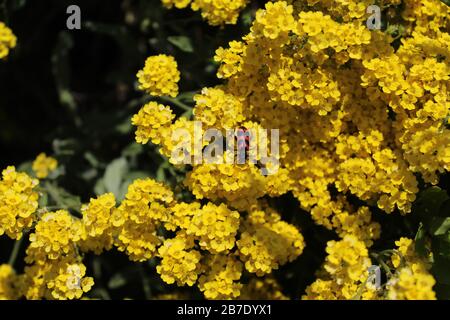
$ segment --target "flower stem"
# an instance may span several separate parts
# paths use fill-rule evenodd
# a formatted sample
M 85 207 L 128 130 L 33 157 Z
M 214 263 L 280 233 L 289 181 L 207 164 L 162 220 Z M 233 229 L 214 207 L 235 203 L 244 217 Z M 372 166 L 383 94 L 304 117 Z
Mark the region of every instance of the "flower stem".
M 15 262 L 16 262 L 19 251 L 20 251 L 21 245 L 23 241 L 24 235 L 22 235 L 22 236 L 20 239 L 15 241 L 11 254 L 9 258 L 8 263 L 10 266 L 14 266 Z
M 142 279 L 142 285 L 145 297 L 148 300 L 150 300 L 152 296 L 151 287 L 148 279 L 146 274 L 145 273 L 144 266 L 142 263 L 139 267 L 139 269 Z
M 186 111 L 191 111 L 192 109 L 191 107 L 174 98 L 169 97 L 165 96 L 159 96 L 158 99 L 168 103 L 172 103 L 173 105 L 177 106 Z
M 388 275 L 389 275 L 390 278 L 391 276 L 392 278 L 393 274 L 390 269 L 388 265 L 383 261 L 379 254 L 373 253 L 371 253 L 371 256 L 377 260 L 377 261 Z

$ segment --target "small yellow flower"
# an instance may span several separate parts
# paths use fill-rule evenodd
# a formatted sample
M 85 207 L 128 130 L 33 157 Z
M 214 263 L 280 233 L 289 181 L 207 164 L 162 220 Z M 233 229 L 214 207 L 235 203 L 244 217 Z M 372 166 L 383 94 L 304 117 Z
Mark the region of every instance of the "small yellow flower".
M 49 157 L 44 153 L 42 153 L 37 156 L 37 158 L 33 161 L 32 165 L 32 169 L 35 173 L 37 178 L 42 179 L 46 178 L 49 174 L 57 168 L 58 164 L 57 160 L 51 157 Z
M 11 166 L 2 171 L 2 180 L 0 180 L 0 235 L 6 234 L 13 239 L 20 239 L 22 235 L 23 230 L 31 227 L 36 218 L 35 214 L 38 207 L 38 201 L 39 195 L 34 189 L 39 183 L 37 179 L 33 179 L 26 174 L 16 171 L 15 167 Z
M 174 97 L 178 95 L 178 82 L 180 79 L 180 74 L 177 63 L 173 57 L 161 54 L 155 56 L 151 56 L 146 59 L 144 68 L 137 73 L 137 77 L 139 82 L 139 89 L 145 91 L 154 96 L 170 96 Z
M 16 37 L 10 29 L 2 22 L 0 22 L 0 59 L 2 59 L 8 56 L 10 49 L 13 49 L 16 45 L 17 39 Z

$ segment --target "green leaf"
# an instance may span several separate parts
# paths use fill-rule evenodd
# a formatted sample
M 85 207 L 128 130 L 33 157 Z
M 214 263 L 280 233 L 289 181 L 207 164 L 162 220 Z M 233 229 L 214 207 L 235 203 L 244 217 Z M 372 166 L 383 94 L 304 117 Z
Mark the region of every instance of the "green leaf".
M 43 187 L 48 193 L 48 194 L 53 200 L 56 205 L 59 206 L 70 209 L 72 209 L 79 212 L 81 207 L 81 201 L 80 197 L 71 194 L 64 189 L 55 185 L 51 182 L 44 182 Z
M 62 204 L 70 208 L 72 208 L 76 209 L 81 207 L 81 201 L 79 196 L 74 195 L 70 193 L 64 189 L 59 187 L 57 187 L 57 189 L 59 193 L 59 195 L 62 199 Z
M 110 279 L 107 285 L 109 289 L 117 289 L 123 286 L 127 283 L 127 280 L 122 273 L 115 273 Z
M 94 191 L 97 196 L 107 193 L 107 190 L 106 190 L 103 178 L 99 179 L 98 179 L 94 187 Z
M 68 105 L 72 107 L 75 107 L 76 103 L 72 94 L 69 90 L 65 88 L 61 88 L 60 91 L 60 102 L 64 105 Z
M 126 267 L 121 270 L 117 272 L 109 279 L 107 283 L 107 287 L 110 289 L 117 289 L 131 283 L 136 283 L 137 281 L 141 282 L 142 281 L 140 272 L 140 266 L 138 265 L 132 265 L 127 267 Z
M 129 133 L 133 130 L 133 126 L 131 121 L 131 117 L 132 116 L 128 117 L 123 121 L 122 122 L 117 124 L 114 129 L 119 133 L 124 135 Z
M 434 263 L 431 269 L 431 271 L 436 279 L 438 283 L 448 285 L 450 285 L 450 258 L 447 258 L 437 255 L 434 258 Z
M 441 217 L 434 217 L 431 222 L 430 229 L 430 233 L 436 236 L 443 235 L 447 233 L 447 232 L 450 228 L 450 219 L 448 216 L 447 218 Z
M 64 165 L 59 165 L 56 169 L 50 172 L 46 179 L 51 180 L 55 180 L 61 176 L 64 176 L 66 173 L 66 169 Z
M 128 164 L 126 158 L 119 158 L 112 161 L 106 168 L 103 180 L 105 188 L 107 192 L 112 192 L 117 198 L 120 194 L 120 189 L 123 179 L 125 175 L 128 171 Z
M 127 181 L 131 181 L 132 182 L 137 179 L 143 179 L 148 177 L 149 176 L 147 172 L 141 171 L 131 171 L 133 172 L 129 172 L 125 177 L 126 182 Z
M 32 162 L 30 161 L 22 163 L 18 166 L 17 171 L 27 173 L 29 175 L 35 176 L 34 175 L 34 173 L 32 169 Z
M 442 2 L 448 6 L 450 6 L 450 0 L 441 0 Z
M 186 92 L 179 94 L 177 97 L 177 99 L 185 103 L 195 104 L 194 103 L 194 96 L 198 94 L 198 92 Z
M 57 88 L 61 105 L 66 107 L 73 118 L 74 122 L 77 126 L 81 126 L 81 120 L 77 113 L 77 103 L 70 89 L 71 70 L 70 61 L 70 52 L 74 45 L 72 34 L 66 31 L 61 31 L 58 35 L 57 42 L 53 50 L 51 58 L 52 66 L 52 70 Z
M 69 208 L 75 209 L 78 210 L 81 208 L 81 199 L 77 196 L 66 194 L 68 195 L 63 195 L 63 204 Z
M 166 181 L 166 176 L 165 171 L 164 173 L 165 168 L 164 164 L 162 165 L 157 169 L 156 176 L 156 180 L 162 182 Z
M 431 187 L 421 192 L 414 206 L 414 213 L 419 216 L 426 227 L 429 227 L 430 222 L 432 217 L 439 215 L 440 209 L 444 202 L 448 200 L 449 198 L 445 190 L 438 187 Z
M 193 48 L 191 41 L 188 37 L 182 36 L 169 36 L 167 39 L 169 42 L 181 50 L 185 52 L 189 52 L 190 53 L 194 51 Z
M 39 205 L 40 208 L 44 208 L 45 207 L 48 205 L 48 197 L 47 193 L 43 193 L 42 196 L 40 196 L 38 201 Z
M 415 249 L 418 254 L 422 256 L 424 256 L 428 253 L 427 252 L 425 244 L 426 236 L 425 238 L 426 232 L 421 222 L 420 225 L 415 237 Z
M 450 233 L 445 234 L 447 235 L 433 237 L 432 239 L 432 243 L 433 255 L 436 256 L 441 256 L 445 258 L 450 258 Z
M 97 168 L 99 167 L 99 162 L 95 155 L 88 151 L 84 153 L 84 157 L 89 163 L 92 167 Z
M 85 180 L 87 181 L 91 181 L 92 180 L 98 176 L 98 170 L 94 168 L 92 168 L 87 170 L 82 173 L 81 173 L 80 177 Z
M 122 154 L 122 156 L 127 157 L 134 157 L 140 155 L 144 150 L 144 146 L 141 144 L 140 144 L 133 142 L 123 149 Z
M 252 24 L 253 18 L 254 18 L 251 10 L 245 10 L 241 15 L 241 19 L 243 24 L 246 26 L 250 26 Z
M 76 149 L 79 147 L 77 141 L 73 139 L 64 139 L 66 140 L 54 139 L 52 145 L 53 149 L 56 156 L 63 155 L 72 155 L 76 153 Z

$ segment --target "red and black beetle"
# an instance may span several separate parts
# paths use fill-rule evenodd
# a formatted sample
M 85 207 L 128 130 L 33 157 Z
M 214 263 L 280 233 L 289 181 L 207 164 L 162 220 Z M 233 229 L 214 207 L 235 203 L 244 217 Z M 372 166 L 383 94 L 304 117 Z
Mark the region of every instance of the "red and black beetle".
M 247 128 L 246 128 L 242 126 L 237 129 L 236 135 L 237 149 L 239 154 L 240 150 L 244 150 L 245 152 L 246 157 L 248 157 L 249 150 L 250 146 L 250 133 Z

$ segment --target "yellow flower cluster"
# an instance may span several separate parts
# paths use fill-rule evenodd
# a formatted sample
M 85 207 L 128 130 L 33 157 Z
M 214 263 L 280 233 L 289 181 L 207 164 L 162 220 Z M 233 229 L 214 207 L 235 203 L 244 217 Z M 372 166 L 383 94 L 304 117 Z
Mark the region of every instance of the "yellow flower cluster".
M 29 237 L 30 243 L 26 251 L 25 261 L 27 265 L 23 274 L 16 275 L 10 266 L 1 266 L 0 271 L 0 293 L 5 297 L 35 299 L 78 299 L 91 289 L 94 280 L 86 275 L 86 268 L 82 262 L 82 253 L 91 252 L 98 254 L 116 247 L 127 254 L 132 261 L 145 261 L 155 257 L 161 259 L 156 269 L 165 283 L 192 286 L 196 284 L 208 299 L 237 298 L 243 285 L 240 281 L 244 270 L 259 276 L 264 275 L 299 256 L 305 246 L 303 238 L 297 228 L 281 220 L 281 216 L 264 203 L 256 203 L 252 212 L 246 217 L 222 203 L 217 205 L 210 201 L 203 205 L 198 202 L 187 203 L 175 201 L 173 192 L 163 184 L 148 178 L 135 180 L 129 187 L 125 199 L 117 208 L 114 195 L 110 193 L 101 195 L 81 207 L 82 218 L 73 217 L 66 209 L 47 213 L 45 208 L 37 211 L 36 223 Z M 16 192 L 31 191 L 34 180 L 10 167 L 4 171 L 3 183 L 6 195 L 16 181 L 26 180 Z M 175 232 L 175 237 L 169 238 L 164 230 Z M 37 207 L 37 193 L 32 198 L 36 203 L 33 207 L 33 213 Z
M 370 265 L 370 260 L 368 257 L 368 251 L 363 242 L 359 241 L 356 237 L 350 235 L 345 237 L 339 241 L 332 241 L 328 242 L 326 250 L 328 255 L 325 262 L 324 267 L 325 271 L 326 271 L 335 278 L 338 283 L 347 283 L 349 279 L 352 282 L 363 282 L 365 279 L 365 275 Z
M 261 210 L 255 212 L 242 223 L 242 218 L 238 211 L 232 210 L 224 204 L 216 205 L 210 202 L 202 206 L 199 202 L 185 203 L 176 201 L 172 193 L 166 186 L 151 179 L 137 180 L 130 185 L 125 200 L 112 214 L 110 220 L 113 226 L 114 241 L 119 250 L 126 252 L 131 260 L 144 261 L 158 256 L 161 260 L 156 270 L 165 283 L 191 286 L 197 283 L 208 299 L 237 297 L 242 286 L 239 282 L 244 262 L 247 271 L 260 275 L 266 274 L 301 255 L 305 245 L 302 235 L 294 226 L 282 221 L 280 216 L 275 211 L 268 214 Z M 166 238 L 160 232 L 161 228 L 176 232 L 175 238 Z M 110 206 L 99 205 L 96 211 L 109 210 Z M 83 218 L 84 224 L 88 223 Z
M 70 299 L 80 299 L 84 293 L 89 291 L 93 285 L 93 278 L 85 276 L 86 268 L 83 264 L 76 259 L 71 257 L 66 257 L 61 259 L 50 262 L 40 262 L 31 266 L 25 267 L 25 273 L 19 276 L 20 292 L 25 298 L 30 300 L 45 299 L 57 299 L 61 300 Z
M 245 268 L 250 272 L 254 273 L 259 276 L 269 274 L 280 265 L 284 265 L 287 261 L 292 261 L 301 254 L 305 246 L 303 237 L 295 227 L 281 220 L 281 216 L 275 212 L 255 210 L 249 214 L 242 226 L 242 232 L 240 238 L 237 242 L 240 258 L 245 264 Z
M 198 150 L 198 146 L 204 146 L 208 144 L 203 139 L 202 134 L 195 134 L 200 131 L 197 124 L 184 117 L 180 117 L 168 127 L 167 133 L 162 128 L 161 131 L 162 136 L 160 153 L 169 158 L 169 162 L 176 165 L 181 163 L 185 160 L 189 160 L 191 163 L 195 162 L 194 156 L 202 155 Z
M 175 7 L 179 9 L 181 9 L 185 8 L 190 4 L 191 0 L 161 0 L 163 5 L 167 8 L 170 8 L 168 9 Z
M 293 16 L 293 6 L 286 6 L 286 3 L 282 2 L 269 2 L 265 6 L 266 10 L 261 10 L 257 11 L 255 21 L 253 27 L 254 33 L 262 33 L 264 37 L 271 39 L 275 39 L 279 37 L 287 36 L 288 32 L 295 26 L 295 20 Z
M 148 57 L 142 70 L 138 71 L 137 75 L 139 83 L 139 89 L 144 91 L 154 96 L 170 96 L 175 97 L 178 93 L 178 82 L 180 79 L 180 74 L 177 63 L 173 57 L 161 54 L 159 55 Z
M 356 210 L 346 201 L 340 196 L 336 201 L 332 203 L 332 207 L 329 209 L 335 211 L 330 222 L 338 235 L 342 238 L 346 235 L 354 235 L 360 240 L 365 242 L 365 244 L 369 247 L 374 243 L 372 242 L 380 237 L 380 226 L 378 223 L 371 220 L 371 213 L 368 207 L 362 206 Z
M 381 132 L 377 130 L 372 130 L 370 134 L 364 135 L 360 133 L 358 137 L 345 135 L 337 137 L 336 152 L 342 162 L 339 167 L 340 170 L 336 184 L 337 189 L 344 192 L 349 191 L 356 195 L 363 200 L 370 200 L 379 197 L 378 202 L 378 207 L 389 213 L 393 211 L 396 207 L 402 212 L 410 212 L 411 202 L 415 200 L 415 195 L 418 191 L 416 179 L 412 172 L 408 170 L 407 164 L 403 161 L 395 160 L 400 158 L 400 154 L 393 151 L 389 148 L 382 148 L 381 143 L 383 136 Z M 389 180 L 385 179 L 388 175 L 391 179 Z M 368 153 L 372 157 L 367 157 Z
M 71 216 L 69 212 L 64 210 L 60 210 L 55 212 L 48 212 L 43 215 L 36 225 L 34 232 L 29 236 L 30 244 L 26 251 L 27 255 L 24 260 L 30 265 L 25 268 L 25 272 L 22 276 L 22 294 L 28 299 L 76 299 L 81 298 L 83 293 L 89 291 L 93 284 L 93 279 L 90 277 L 85 277 L 86 272 L 86 268 L 81 262 L 82 259 L 79 253 L 77 244 L 81 239 L 83 228 L 82 221 Z
M 162 244 L 162 239 L 157 233 L 158 226 L 169 219 L 169 210 L 168 206 L 172 204 L 174 200 L 173 192 L 162 184 L 150 179 L 137 179 L 129 186 L 126 198 L 114 212 L 111 217 L 116 236 L 114 242 L 119 251 L 126 252 L 132 261 L 144 261 L 153 257 L 156 252 L 158 246 Z
M 398 248 L 398 253 L 392 256 L 392 264 L 397 270 L 395 276 L 388 281 L 387 288 L 387 298 L 391 300 L 432 300 L 436 299 L 435 292 L 432 290 L 435 283 L 433 276 L 428 272 L 429 267 L 426 262 L 415 253 L 413 240 L 406 238 L 402 238 L 395 242 Z
M 29 236 L 30 244 L 27 250 L 27 256 L 26 261 L 30 262 L 50 260 L 57 260 L 74 253 L 74 245 L 81 237 L 81 224 L 72 217 L 69 212 L 62 210 L 54 212 L 48 212 L 43 215 L 36 225 L 34 232 Z
M 114 196 L 110 193 L 100 196 L 82 207 L 82 219 L 73 218 L 67 211 L 48 212 L 44 214 L 30 237 L 31 244 L 27 250 L 26 262 L 35 264 L 27 267 L 24 281 L 27 281 L 25 296 L 31 298 L 50 296 L 57 299 L 78 297 L 91 286 L 89 277 L 75 292 L 62 285 L 62 280 L 69 284 L 70 273 L 65 268 L 79 260 L 78 249 L 84 252 L 93 251 L 98 254 L 105 250 L 111 249 L 113 243 L 121 251 L 125 251 L 131 260 L 144 261 L 154 257 L 162 258 L 156 269 L 165 283 L 191 286 L 197 283 L 208 299 L 238 297 L 242 286 L 239 282 L 245 261 L 247 271 L 258 274 L 263 274 L 271 272 L 259 264 L 269 264 L 271 268 L 276 268 L 300 255 L 304 246 L 303 238 L 296 228 L 280 220 L 280 216 L 273 211 L 269 216 L 262 211 L 255 212 L 252 217 L 245 220 L 242 234 L 238 234 L 242 219 L 239 212 L 231 210 L 224 204 L 216 205 L 209 203 L 202 206 L 198 202 L 190 203 L 176 202 L 172 192 L 162 184 L 150 179 L 140 179 L 130 185 L 124 201 L 116 209 Z M 256 245 L 243 241 L 236 246 L 238 237 L 243 239 L 245 233 L 255 237 Z M 159 232 L 163 228 L 177 233 L 175 237 L 166 239 Z M 81 270 L 80 281 L 86 275 L 81 263 L 77 263 Z M 38 281 L 43 275 L 49 279 L 44 281 Z
M 166 283 L 171 284 L 175 282 L 180 286 L 185 285 L 193 286 L 197 280 L 201 266 L 200 262 L 201 256 L 200 252 L 192 249 L 194 246 L 194 238 L 184 233 L 180 233 L 174 238 L 165 240 L 163 244 L 158 251 L 158 255 L 162 257 L 161 263 L 157 267 L 157 272 L 161 275 L 161 279 Z
M 236 24 L 240 12 L 247 4 L 249 0 L 193 0 L 191 6 L 192 9 L 196 11 L 200 10 L 203 18 L 208 21 L 208 23 L 214 26 L 226 24 Z
M 230 250 L 235 246 L 235 239 L 239 226 L 239 220 L 240 216 L 238 212 L 228 209 L 226 205 L 222 204 L 217 206 L 209 202 L 207 205 L 203 206 L 201 210 L 196 212 L 192 217 L 186 232 L 189 235 L 193 235 L 198 239 L 200 248 L 208 251 L 214 254 Z
M 241 102 L 235 96 L 228 94 L 221 88 L 204 88 L 201 94 L 195 96 L 194 99 L 196 103 L 193 113 L 197 121 L 201 121 L 204 130 L 211 128 L 221 128 L 234 129 L 238 123 L 242 122 L 245 118 L 243 114 L 243 107 Z
M 34 227 L 34 231 L 29 236 L 30 243 L 26 251 L 25 261 L 28 265 L 23 274 L 16 275 L 10 265 L 2 265 L 0 269 L 0 298 L 17 299 L 23 297 L 30 299 L 68 299 L 81 298 L 83 293 L 89 291 L 93 284 L 93 278 L 85 277 L 86 269 L 81 262 L 77 247 L 77 243 L 82 235 L 82 223 L 70 215 L 68 211 L 45 212 L 37 210 L 39 194 L 34 189 L 39 182 L 24 173 L 16 172 L 15 167 L 9 167 L 3 171 L 3 177 L 0 183 L 0 228 L 2 235 L 5 231 L 10 238 L 17 239 L 22 238 L 22 233 Z
M 202 207 L 197 203 L 178 203 L 172 207 L 172 214 L 165 228 L 171 230 L 178 230 L 175 238 L 165 240 L 158 252 L 162 260 L 157 269 L 164 281 L 170 284 L 176 281 L 179 285 L 186 284 L 191 286 L 199 280 L 198 286 L 204 293 L 206 298 L 229 298 L 239 295 L 240 284 L 234 282 L 240 279 L 240 275 L 235 272 L 236 265 L 240 265 L 239 261 L 233 261 L 221 264 L 218 262 L 232 255 L 226 255 L 222 253 L 229 253 L 235 246 L 237 232 L 239 227 L 240 217 L 238 212 L 230 210 L 223 203 L 219 206 L 209 203 Z M 215 266 L 210 269 L 210 261 L 215 261 Z M 218 293 L 212 293 L 215 289 Z
M 72 263 L 60 262 L 56 271 L 56 275 L 47 281 L 47 288 L 52 291 L 52 297 L 55 299 L 68 299 L 81 298 L 82 294 L 89 291 L 93 284 L 93 279 L 89 277 L 85 277 L 86 271 L 86 267 L 80 263 Z
M 263 127 L 280 129 L 281 166 L 278 175 L 282 177 L 285 192 L 291 191 L 300 202 L 303 209 L 310 211 L 316 222 L 336 231 L 341 235 L 353 233 L 368 243 L 379 236 L 379 227 L 370 221 L 368 209 L 350 208 L 344 195 L 349 193 L 389 213 L 397 210 L 403 213 L 408 213 L 418 191 L 416 173 L 420 173 L 427 182 L 438 183 L 437 174 L 449 170 L 450 131 L 445 127 L 445 120 L 450 111 L 449 86 L 448 44 L 449 34 L 438 28 L 427 30 L 413 24 L 419 20 L 418 26 L 431 21 L 444 26 L 448 24 L 442 17 L 449 14 L 449 8 L 441 3 L 406 1 L 410 29 L 396 52 L 392 45 L 392 37 L 387 33 L 369 30 L 364 23 L 367 18 L 365 10 L 371 1 L 315 1 L 268 2 L 264 10 L 258 11 L 250 33 L 240 41 L 231 41 L 228 48 L 218 48 L 215 59 L 220 63 L 218 77 L 228 80 L 223 90 L 241 100 L 246 120 L 256 122 Z M 336 188 L 343 197 L 333 200 L 329 187 Z M 399 1 L 382 2 L 382 6 L 397 6 Z M 267 182 L 261 193 L 271 195 Z M 431 13 L 425 9 L 434 6 Z
M 342 241 L 329 241 L 326 250 L 328 255 L 322 269 L 318 274 L 317 280 L 308 287 L 302 299 L 377 299 L 400 300 L 431 300 L 436 298 L 433 288 L 435 281 L 433 277 L 428 271 L 430 267 L 423 258 L 419 257 L 415 252 L 413 239 L 401 238 L 395 243 L 398 248 L 392 255 L 388 264 L 394 268 L 394 273 L 388 274 L 388 280 L 383 286 L 376 288 L 369 284 L 369 267 L 372 263 L 368 255 L 367 247 L 354 236 L 345 236 Z
M 81 221 L 82 223 L 82 230 L 81 239 L 78 245 L 83 252 L 92 251 L 96 254 L 100 254 L 104 250 L 111 250 L 113 243 L 114 230 L 111 219 L 114 211 L 116 202 L 113 193 L 109 193 L 100 196 L 96 199 L 92 199 L 88 205 L 83 205 L 81 209 L 83 216 Z
M 416 31 L 425 34 L 429 33 L 433 34 L 442 32 L 442 30 L 449 30 L 450 23 L 448 20 L 448 10 L 443 3 L 438 3 L 429 0 L 423 1 L 407 0 L 409 1 L 403 1 L 405 8 L 401 15 L 404 20 L 409 23 L 406 30 L 410 33 Z M 399 3 L 399 0 L 395 1 Z
M 261 226 L 253 230 L 250 223 L 257 215 L 253 209 L 264 196 L 275 197 L 291 192 L 299 200 L 301 208 L 310 212 L 315 222 L 335 231 L 343 240 L 328 245 L 329 261 L 323 266 L 327 277 L 320 277 L 311 287 L 307 296 L 321 297 L 327 289 L 329 297 L 348 299 L 359 293 L 364 298 L 376 298 L 376 293 L 366 289 L 358 293 L 367 276 L 368 249 L 380 235 L 380 225 L 372 220 L 369 206 L 375 205 L 387 213 L 398 211 L 402 214 L 410 212 L 418 190 L 417 173 L 427 182 L 438 183 L 438 174 L 449 169 L 450 132 L 445 120 L 450 112 L 449 82 L 449 35 L 442 26 L 448 26 L 449 8 L 440 2 L 406 0 L 402 8 L 399 1 L 381 1 L 379 5 L 404 24 L 406 30 L 400 30 L 399 48 L 395 50 L 391 31 L 369 30 L 366 26 L 366 8 L 373 3 L 369 1 L 349 1 L 311 0 L 267 2 L 264 9 L 258 10 L 250 32 L 239 41 L 231 41 L 228 48 L 219 48 L 214 59 L 219 63 L 218 76 L 226 81 L 223 85 L 204 89 L 195 98 L 194 117 L 192 121 L 182 117 L 174 121 L 166 106 L 153 116 L 156 120 L 144 130 L 154 143 L 161 145 L 161 153 L 172 161 L 176 143 L 171 134 L 183 127 L 192 135 L 195 120 L 201 121 L 205 128 L 216 128 L 223 131 L 241 126 L 280 129 L 280 167 L 273 175 L 263 176 L 258 167 L 251 163 L 242 165 L 195 163 L 186 177 L 185 184 L 196 198 L 225 203 L 228 207 L 249 214 L 241 223 L 238 245 L 239 256 L 246 269 L 259 275 L 269 273 L 279 262 L 290 260 L 288 250 L 282 258 L 277 255 L 279 242 L 269 239 L 274 233 L 272 222 L 258 222 Z M 302 252 L 302 242 L 293 230 L 292 239 L 279 240 Z M 195 142 L 190 141 L 181 156 L 196 157 Z M 349 196 L 365 201 L 368 206 L 354 207 L 348 200 Z M 182 206 L 192 216 L 202 211 L 199 205 Z M 178 214 L 178 223 L 186 228 L 191 223 L 186 215 Z M 151 125 L 164 127 L 159 134 L 152 135 Z M 291 230 L 280 221 L 278 228 Z M 433 26 L 429 29 L 423 28 L 428 22 Z
M 197 151 L 210 143 L 203 140 L 204 129 L 234 129 L 241 123 L 250 128 L 259 127 L 256 123 L 246 122 L 243 114 L 244 106 L 242 101 L 219 86 L 214 88 L 205 88 L 194 99 L 196 103 L 193 113 L 197 122 L 181 117 L 174 121 L 175 115 L 169 107 L 152 102 L 146 105 L 131 119 L 136 128 L 136 142 L 145 144 L 150 141 L 161 146 L 160 152 L 169 158 L 170 162 L 178 164 L 187 157 L 195 166 L 183 182 L 198 199 L 206 199 L 216 202 L 227 201 L 219 205 L 210 202 L 203 205 L 197 202 L 187 203 L 175 201 L 171 192 L 164 186 L 150 179 L 135 181 L 129 188 L 126 198 L 112 216 L 116 246 L 133 260 L 144 261 L 156 256 L 162 259 L 156 269 L 165 283 L 191 286 L 197 284 L 206 297 L 212 299 L 237 297 L 242 286 L 239 282 L 244 264 L 248 272 L 264 275 L 299 256 L 305 245 L 301 234 L 295 227 L 282 221 L 278 214 L 272 213 L 268 216 L 261 210 L 244 223 L 245 227 L 239 229 L 243 219 L 239 212 L 231 209 L 246 210 L 259 205 L 258 200 L 267 191 L 274 195 L 280 195 L 279 187 L 284 182 L 273 177 L 266 179 L 255 165 L 207 164 L 196 163 Z M 177 232 L 174 238 L 166 239 L 158 232 L 162 229 Z M 229 155 L 225 153 L 223 162 L 227 162 Z M 163 193 L 155 197 L 159 189 Z M 196 127 L 200 120 L 202 128 Z M 237 239 L 241 239 L 237 247 Z
M 268 277 L 260 278 L 254 277 L 246 284 L 242 287 L 241 292 L 239 299 L 246 300 L 289 300 L 289 298 L 282 293 L 279 285 L 273 277 Z
M 283 297 L 273 280 L 253 280 L 247 286 L 242 283 L 242 273 L 268 277 L 272 271 L 297 258 L 304 251 L 305 241 L 297 227 L 286 222 L 263 199 L 291 193 L 318 224 L 335 231 L 340 239 L 327 242 L 325 261 L 315 280 L 307 289 L 303 299 L 434 299 L 434 279 L 428 271 L 428 265 L 414 253 L 414 241 L 404 238 L 396 242 L 398 249 L 389 263 L 395 270 L 382 293 L 367 285 L 371 263 L 369 249 L 380 234 L 380 225 L 373 221 L 369 206 L 375 206 L 387 213 L 408 214 L 418 191 L 418 178 L 436 185 L 440 173 L 448 171 L 450 166 L 450 131 L 447 125 L 450 112 L 450 60 L 449 8 L 442 3 L 429 0 L 379 1 L 380 5 L 403 23 L 404 29 L 396 43 L 389 32 L 369 30 L 364 24 L 370 0 L 292 0 L 269 2 L 257 13 L 248 35 L 216 51 L 215 61 L 219 63 L 218 75 L 225 83 L 213 88 L 205 88 L 194 99 L 193 118 L 177 117 L 169 107 L 153 102 L 146 104 L 132 119 L 138 143 L 153 143 L 161 147 L 160 152 L 172 162 L 187 156 L 194 159 L 208 142 L 195 135 L 196 121 L 201 121 L 205 129 L 216 128 L 222 132 L 239 127 L 280 129 L 279 168 L 271 175 L 262 175 L 261 164 L 193 163 L 183 182 L 196 199 L 190 203 L 180 202 L 168 186 L 149 178 L 135 180 L 129 187 L 125 199 L 117 205 L 113 194 L 102 195 L 82 207 L 82 218 L 76 218 L 64 209 L 54 212 L 38 209 L 37 181 L 11 167 L 3 171 L 0 183 L 0 231 L 15 239 L 34 227 L 26 253 L 24 274 L 16 275 L 10 265 L 0 265 L 0 298 L 19 297 L 30 299 L 78 299 L 93 286 L 93 278 L 87 277 L 81 254 L 92 251 L 97 254 L 115 247 L 134 261 L 159 261 L 156 269 L 165 283 L 198 287 L 207 299 L 229 299 L 249 295 L 253 291 L 262 296 Z M 177 96 L 180 76 L 174 57 L 159 55 L 149 57 L 137 75 L 140 89 L 154 96 Z M 247 1 L 215 0 L 162 0 L 165 6 L 201 10 L 204 18 L 214 25 L 234 23 Z M 44 178 L 57 166 L 57 161 L 41 153 L 32 165 L 37 177 Z M 15 43 L 12 33 L 4 40 L 7 28 L 0 24 L 0 59 Z M 188 135 L 192 137 L 180 154 L 175 154 L 178 139 Z M 368 205 L 352 206 L 355 197 Z
M 13 268 L 8 264 L 2 264 L 0 267 L 0 300 L 13 300 L 17 299 L 18 295 L 16 284 L 17 280 L 16 274 Z
M 225 255 L 219 254 L 217 255 L 207 256 L 205 263 L 205 274 L 199 278 L 199 288 L 204 294 L 207 299 L 224 299 L 237 298 L 240 294 L 240 289 L 242 288 L 242 284 L 237 281 L 241 278 L 242 272 L 242 263 L 232 255 Z
M 139 143 L 147 143 L 148 141 L 152 141 L 152 143 L 159 144 L 168 132 L 168 126 L 170 126 L 175 116 L 170 108 L 152 101 L 142 107 L 138 113 L 132 117 L 132 124 L 137 126 L 136 135 L 136 141 Z
M 376 299 L 376 291 L 364 284 L 369 276 L 368 270 L 372 263 L 369 257 L 368 250 L 364 243 L 352 235 L 346 235 L 341 241 L 329 241 L 326 248 L 327 256 L 320 277 L 306 289 L 306 294 L 301 298 L 308 300 L 328 300 L 343 299 L 345 300 L 357 298 L 357 294 L 362 295 L 358 298 L 369 299 Z
M 217 26 L 221 26 L 225 24 L 236 24 L 240 12 L 247 4 L 249 0 L 161 0 L 163 5 L 169 9 L 175 7 L 179 9 L 186 8 L 190 4 L 193 11 L 201 11 L 202 16 L 210 25 Z
M 401 0 L 380 0 L 375 3 L 370 0 L 351 1 L 347 0 L 308 0 L 304 1 L 296 0 L 287 0 L 288 3 L 294 6 L 297 11 L 307 11 L 312 9 L 310 8 L 321 11 L 329 15 L 335 20 L 341 20 L 345 22 L 351 22 L 356 21 L 365 23 L 368 17 L 366 11 L 368 7 L 375 4 L 379 6 L 382 10 L 391 8 L 392 9 L 402 4 Z M 415 2 L 418 3 L 414 0 L 406 0 L 402 2 L 409 5 Z
M 224 199 L 233 207 L 242 210 L 244 210 L 252 205 L 256 204 L 258 198 L 264 196 L 264 178 L 256 167 L 250 164 L 244 164 L 239 166 L 228 164 L 203 164 L 194 167 L 192 171 L 188 173 L 185 183 L 195 196 L 199 199 L 206 198 L 215 201 L 215 200 Z
M 242 68 L 244 60 L 242 55 L 246 47 L 244 43 L 239 41 L 231 41 L 229 44 L 229 48 L 225 49 L 221 47 L 216 50 L 215 61 L 222 63 L 217 73 L 218 78 L 229 78 L 238 72 L 242 72 Z
M 0 59 L 3 59 L 8 56 L 10 49 L 16 48 L 15 47 L 17 42 L 17 38 L 16 37 L 13 33 L 11 29 L 8 28 L 4 23 L 0 21 Z
M 31 227 L 36 218 L 35 214 L 38 207 L 38 193 L 33 189 L 38 185 L 38 181 L 21 172 L 16 172 L 15 167 L 11 166 L 2 171 L 2 180 L 0 180 L 0 235 L 6 234 L 13 239 L 20 239 L 24 230 Z
M 33 161 L 32 165 L 32 169 L 35 173 L 37 178 L 40 179 L 44 179 L 53 171 L 57 168 L 58 164 L 57 160 L 51 157 L 49 157 L 44 153 L 42 153 L 37 156 L 37 158 Z

